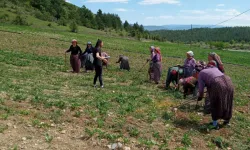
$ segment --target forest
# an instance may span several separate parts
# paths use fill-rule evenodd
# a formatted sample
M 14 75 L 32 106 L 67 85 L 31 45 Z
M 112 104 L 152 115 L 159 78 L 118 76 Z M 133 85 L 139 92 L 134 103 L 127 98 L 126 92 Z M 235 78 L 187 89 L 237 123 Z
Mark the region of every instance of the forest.
M 83 26 L 94 29 L 103 30 L 114 30 L 119 33 L 119 32 L 126 31 L 129 36 L 139 38 L 137 39 L 146 38 L 146 39 L 151 38 L 155 39 L 155 37 L 150 37 L 149 32 L 144 29 L 143 25 L 139 25 L 138 23 L 131 24 L 126 21 L 123 23 L 118 15 L 109 13 L 104 13 L 99 9 L 97 13 L 95 14 L 85 6 L 79 7 L 69 3 L 65 2 L 65 0 L 12 0 L 6 1 L 8 0 L 4 0 L 0 2 L 0 7 L 5 8 L 10 2 L 14 5 L 11 7 L 20 7 L 25 8 L 26 12 L 31 12 L 36 18 L 46 21 L 55 22 L 59 24 L 57 25 L 67 26 L 67 25 L 71 26 L 73 32 L 77 32 L 77 26 Z M 21 25 L 26 25 L 23 17 L 22 16 L 25 12 L 18 12 L 18 15 L 14 23 Z M 2 15 L 0 18 L 0 22 L 5 22 L 9 16 Z
M 235 42 L 249 42 L 250 40 L 250 27 L 225 27 L 221 28 L 199 28 L 187 30 L 163 30 L 151 31 L 150 33 L 156 36 L 161 36 L 159 37 L 163 39 L 161 40 L 165 40 L 173 42 L 183 42 L 187 43 L 194 42 L 202 42 L 200 41 L 207 42 L 213 42 L 217 41 L 224 42 L 229 42 L 233 44 Z

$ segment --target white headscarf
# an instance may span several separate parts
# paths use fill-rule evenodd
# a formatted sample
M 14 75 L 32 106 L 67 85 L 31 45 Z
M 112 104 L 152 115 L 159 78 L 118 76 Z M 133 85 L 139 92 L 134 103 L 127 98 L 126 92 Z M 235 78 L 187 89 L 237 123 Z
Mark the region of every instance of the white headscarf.
M 194 55 L 193 51 L 188 51 L 187 54 L 192 57 L 194 56 Z

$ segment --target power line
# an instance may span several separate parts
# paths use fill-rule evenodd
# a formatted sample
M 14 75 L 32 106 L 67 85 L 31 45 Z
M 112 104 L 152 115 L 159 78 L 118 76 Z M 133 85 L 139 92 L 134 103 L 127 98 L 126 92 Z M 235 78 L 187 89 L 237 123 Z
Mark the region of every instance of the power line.
M 218 23 L 207 28 L 209 28 L 214 27 L 229 21 L 242 15 L 245 13 L 248 13 L 246 12 L 250 11 L 250 9 L 247 10 L 231 18 Z

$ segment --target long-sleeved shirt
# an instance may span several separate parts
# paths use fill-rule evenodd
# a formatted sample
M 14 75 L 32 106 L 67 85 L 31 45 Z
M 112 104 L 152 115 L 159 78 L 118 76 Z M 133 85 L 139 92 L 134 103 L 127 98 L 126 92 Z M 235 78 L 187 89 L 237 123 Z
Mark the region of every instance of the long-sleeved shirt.
M 72 47 L 74 46 L 72 44 L 69 49 L 65 52 L 68 52 L 66 53 L 71 52 L 71 56 L 72 55 L 82 54 L 82 50 L 81 49 L 77 44 L 76 47 Z
M 101 48 L 99 47 L 96 48 L 94 48 L 93 53 L 94 61 L 94 65 L 97 66 L 102 66 L 102 59 L 101 61 L 98 57 L 97 59 L 97 52 L 101 58 L 102 55 Z
M 159 54 L 155 54 L 152 59 L 152 62 L 157 63 L 155 62 L 160 62 L 161 60 L 161 55 Z
M 186 68 L 190 68 L 195 69 L 196 61 L 194 58 L 189 59 L 187 58 L 184 63 L 184 67 Z
M 211 87 L 212 82 L 214 78 L 219 77 L 224 75 L 218 68 L 214 67 L 213 68 L 209 68 L 205 69 L 200 72 L 198 77 L 199 91 L 200 95 L 198 96 L 203 96 L 204 88 L 207 87 Z
M 89 48 L 86 48 L 82 55 L 86 54 L 87 53 L 88 54 L 93 53 L 93 47 Z

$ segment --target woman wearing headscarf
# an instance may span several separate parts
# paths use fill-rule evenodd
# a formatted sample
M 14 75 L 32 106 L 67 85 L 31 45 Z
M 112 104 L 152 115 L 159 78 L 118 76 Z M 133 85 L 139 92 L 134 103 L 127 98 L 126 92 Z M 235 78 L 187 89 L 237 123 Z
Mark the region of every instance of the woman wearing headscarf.
M 82 53 L 82 52 L 81 48 L 77 45 L 77 40 L 73 39 L 72 41 L 72 45 L 70 47 L 66 52 L 66 53 L 71 52 L 70 61 L 71 66 L 73 70 L 73 73 L 79 73 L 80 71 L 81 62 L 80 61 L 80 57 Z
M 97 78 L 99 78 L 99 80 L 101 88 L 103 88 L 104 87 L 102 79 L 102 71 L 103 67 L 102 69 L 103 62 L 106 63 L 107 63 L 107 61 L 104 56 L 103 58 L 101 55 L 102 51 L 101 53 L 102 50 L 100 49 L 103 47 L 103 43 L 99 38 L 96 44 L 95 49 L 93 51 L 94 62 L 95 70 L 94 85 L 95 88 L 96 86 Z
M 122 69 L 130 71 L 129 60 L 129 58 L 123 55 L 120 55 L 118 61 L 115 63 L 120 63 L 120 68 L 122 71 Z
M 153 68 L 154 70 L 153 66 L 153 62 L 149 60 L 152 60 L 155 55 L 155 47 L 154 46 L 150 46 L 149 48 L 150 52 L 150 59 L 147 59 L 147 61 L 150 61 L 148 73 L 149 75 L 149 79 L 150 81 L 153 80 L 154 76 L 153 78 L 154 71 Z
M 212 52 L 208 54 L 208 60 L 210 65 L 215 65 L 223 74 L 225 72 L 223 64 L 219 55 L 214 52 Z
M 157 47 L 155 49 L 155 53 L 154 51 L 155 54 L 152 59 L 151 62 L 152 60 L 153 74 L 153 79 L 156 84 L 159 84 L 160 79 L 162 70 L 162 65 L 161 61 L 162 63 L 162 58 L 161 54 L 160 49 L 161 48 Z
M 227 76 L 222 73 L 219 69 L 213 66 L 207 68 L 202 70 L 200 69 L 196 69 L 200 72 L 198 78 L 199 90 L 199 94 L 198 101 L 202 100 L 204 92 L 204 88 L 207 87 L 207 90 L 209 98 L 211 105 L 211 114 L 213 122 L 212 124 L 214 128 L 215 129 L 219 129 L 219 126 L 217 120 L 221 119 L 225 120 L 224 121 L 223 125 L 228 125 L 232 116 L 233 103 L 234 93 L 234 88 L 231 79 Z
M 193 71 L 195 70 L 196 60 L 194 59 L 194 55 L 193 51 L 189 51 L 186 53 L 187 57 L 184 63 L 184 77 L 188 77 L 192 76 Z
M 93 43 L 89 42 L 88 41 L 87 46 L 85 50 L 82 55 L 82 67 L 85 66 L 85 71 L 87 72 L 88 70 L 92 70 L 94 69 L 93 64 L 94 59 L 93 56 L 93 49 L 92 44 Z
M 166 81 L 166 89 L 168 89 L 170 85 L 171 81 L 172 82 L 174 83 L 176 88 L 178 88 L 178 76 L 182 75 L 183 78 L 186 78 L 192 76 L 194 69 L 195 71 L 196 60 L 194 58 L 194 53 L 192 51 L 188 51 L 186 54 L 187 57 L 185 61 L 184 60 L 184 64 L 183 66 L 179 65 L 172 67 L 169 68 Z M 184 75 L 183 73 L 184 71 Z

